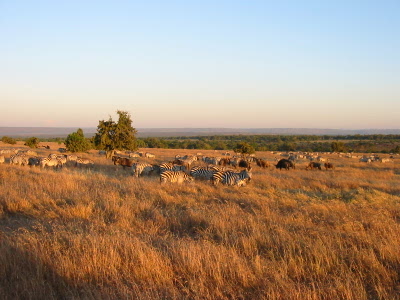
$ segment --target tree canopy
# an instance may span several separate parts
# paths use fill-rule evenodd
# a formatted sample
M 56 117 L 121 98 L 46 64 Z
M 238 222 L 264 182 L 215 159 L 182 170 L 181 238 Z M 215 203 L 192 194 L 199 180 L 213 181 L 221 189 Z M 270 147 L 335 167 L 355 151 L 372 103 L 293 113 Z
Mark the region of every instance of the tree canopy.
M 91 147 L 90 143 L 84 136 L 83 131 L 80 127 L 77 131 L 72 133 L 67 136 L 65 143 L 66 149 L 71 152 L 83 152 L 89 150 Z
M 233 149 L 235 153 L 241 153 L 243 155 L 249 155 L 255 153 L 255 150 L 253 146 L 246 142 L 240 142 L 242 143 L 238 143 L 234 149 Z
M 97 149 L 106 151 L 108 158 L 114 150 L 137 150 L 136 132 L 137 133 L 136 129 L 132 127 L 132 122 L 130 114 L 126 111 L 122 111 L 118 110 L 117 113 L 119 117 L 117 122 L 113 121 L 111 115 L 107 121 L 101 119 L 97 128 L 97 132 L 94 138 L 94 143 Z

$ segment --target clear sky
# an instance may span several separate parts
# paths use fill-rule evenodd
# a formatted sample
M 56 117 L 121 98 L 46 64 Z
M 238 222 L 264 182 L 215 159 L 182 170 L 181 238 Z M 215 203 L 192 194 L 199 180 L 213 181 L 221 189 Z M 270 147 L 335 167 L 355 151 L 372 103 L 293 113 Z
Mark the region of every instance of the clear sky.
M 213 0 L 191 1 L 104 1 L 76 0 L 60 1 L 0 0 L 0 126 L 39 126 L 96 127 L 101 119 L 116 118 L 115 110 L 126 110 L 131 113 L 134 127 L 231 127 L 254 128 L 258 127 L 337 128 L 359 129 L 364 128 L 400 128 L 400 1 L 351 0 L 341 1 L 234 1 Z

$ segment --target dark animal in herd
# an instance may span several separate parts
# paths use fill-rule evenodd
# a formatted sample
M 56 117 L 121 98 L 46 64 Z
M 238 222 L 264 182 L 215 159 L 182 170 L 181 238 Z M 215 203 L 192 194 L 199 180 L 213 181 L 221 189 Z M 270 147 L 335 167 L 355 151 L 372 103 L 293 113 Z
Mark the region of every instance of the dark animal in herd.
M 295 164 L 291 161 L 287 159 L 281 159 L 281 161 L 280 159 L 276 165 L 275 165 L 277 169 L 281 169 L 280 170 L 284 169 L 289 170 L 291 168 L 295 169 Z
M 333 170 L 334 169 L 334 165 L 331 163 L 324 163 L 324 166 L 326 170 L 331 169 Z
M 317 169 L 321 170 L 322 169 L 321 167 L 321 163 L 313 162 L 311 162 L 307 165 L 306 170 L 311 169 L 309 170 Z
M 242 168 L 251 168 L 251 166 L 250 162 L 247 161 L 242 159 L 241 161 L 240 159 L 238 166 Z
M 132 166 L 135 162 L 135 161 L 128 158 L 116 156 L 114 156 L 113 155 L 112 160 L 115 166 L 116 165 L 121 165 L 125 170 L 125 167 L 132 167 Z
M 256 159 L 256 164 L 260 167 L 264 168 L 264 169 L 269 167 L 269 164 L 267 163 L 268 162 L 262 159 Z

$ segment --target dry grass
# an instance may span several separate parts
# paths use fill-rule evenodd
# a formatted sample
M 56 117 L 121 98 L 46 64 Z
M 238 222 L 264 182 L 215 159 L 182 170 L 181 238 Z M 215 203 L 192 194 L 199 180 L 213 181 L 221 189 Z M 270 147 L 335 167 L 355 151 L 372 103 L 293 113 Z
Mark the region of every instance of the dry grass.
M 204 181 L 188 185 L 160 185 L 157 177 L 135 179 L 129 171 L 113 165 L 97 154 L 83 154 L 95 160 L 96 164 L 93 168 L 66 168 L 60 171 L 0 165 L 0 299 L 292 299 L 400 299 L 400 165 L 398 161 L 390 164 L 363 164 L 353 160 L 331 156 L 331 161 L 338 167 L 333 171 L 305 171 L 305 162 L 293 171 L 263 170 L 256 167 L 253 173 L 254 181 L 245 188 L 214 187 Z M 177 153 L 199 152 L 183 150 L 151 150 L 157 157 L 157 161 L 169 160 Z M 258 155 L 272 161 L 272 154 L 260 153 Z M 214 151 L 201 151 L 210 154 Z

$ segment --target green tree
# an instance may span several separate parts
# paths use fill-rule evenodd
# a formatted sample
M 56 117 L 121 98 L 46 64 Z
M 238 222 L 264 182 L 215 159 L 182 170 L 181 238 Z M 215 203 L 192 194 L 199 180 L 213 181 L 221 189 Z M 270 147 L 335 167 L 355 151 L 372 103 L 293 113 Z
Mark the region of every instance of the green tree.
M 29 146 L 31 148 L 38 148 L 38 145 L 40 141 L 39 138 L 35 137 L 32 137 L 27 139 L 24 145 Z
M 3 143 L 10 144 L 16 144 L 16 140 L 12 138 L 7 136 L 3 136 L 1 140 Z
M 118 122 L 113 121 L 110 116 L 108 121 L 100 120 L 97 128 L 97 132 L 94 138 L 94 143 L 98 150 L 105 150 L 108 158 L 113 154 L 114 150 L 137 150 L 136 133 L 137 133 L 136 129 L 132 127 L 132 122 L 131 117 L 129 113 L 125 111 L 119 111 L 118 109 L 117 113 L 119 117 Z
M 66 149 L 71 152 L 84 152 L 90 149 L 91 148 L 91 144 L 90 143 L 84 136 L 83 130 L 79 128 L 77 131 L 72 133 L 67 136 L 65 143 Z
M 246 142 L 240 142 L 234 147 L 233 151 L 236 153 L 240 153 L 243 155 L 249 155 L 255 153 L 255 150 L 253 146 Z

